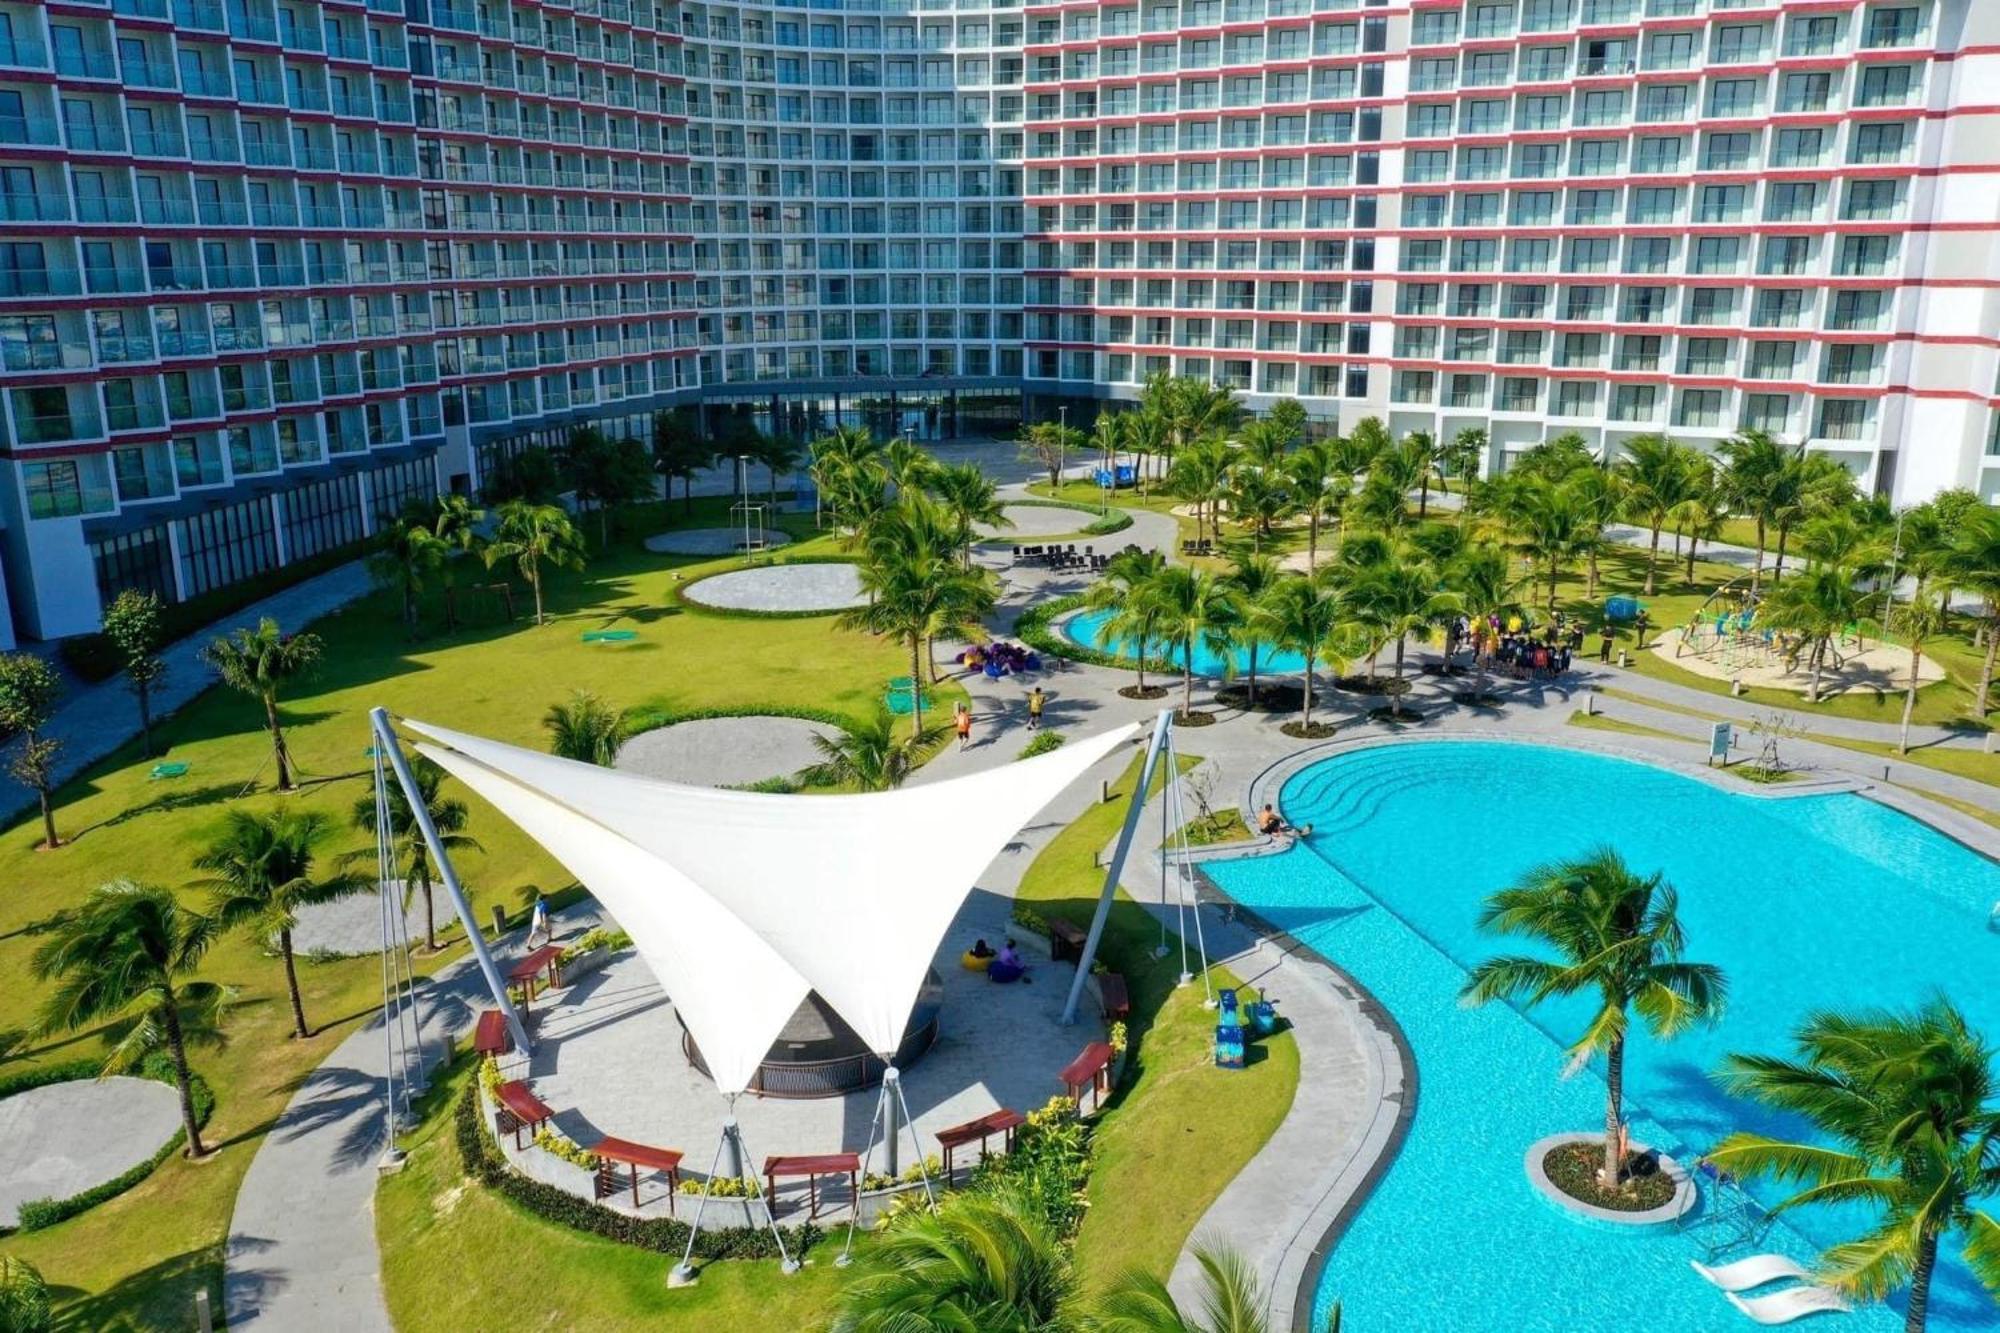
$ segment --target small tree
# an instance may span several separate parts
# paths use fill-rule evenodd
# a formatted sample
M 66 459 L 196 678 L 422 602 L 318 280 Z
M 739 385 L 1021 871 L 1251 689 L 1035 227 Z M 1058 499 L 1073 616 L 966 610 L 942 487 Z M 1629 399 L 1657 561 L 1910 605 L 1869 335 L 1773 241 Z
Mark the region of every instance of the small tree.
M 228 636 L 216 638 L 203 651 L 203 660 L 217 672 L 225 684 L 258 700 L 263 707 L 275 762 L 278 791 L 291 791 L 294 785 L 292 768 L 278 704 L 281 686 L 309 672 L 318 662 L 324 645 L 318 636 L 309 632 L 285 635 L 274 618 L 263 617 L 255 630 L 240 628 Z
M 674 480 L 682 481 L 685 512 L 692 512 L 692 480 L 712 465 L 715 457 L 713 448 L 702 439 L 696 414 L 688 409 L 682 408 L 656 414 L 653 421 L 652 467 L 664 478 L 670 488 Z
M 485 547 L 484 556 L 489 566 L 512 558 L 533 592 L 536 625 L 545 623 L 542 576 L 542 565 L 579 570 L 584 563 L 583 540 L 566 512 L 558 506 L 517 500 L 500 505 L 495 539 Z
M 53 814 L 52 795 L 55 761 L 62 742 L 41 734 L 53 715 L 55 703 L 62 689 L 58 675 L 45 659 L 28 653 L 0 654 L 0 740 L 17 742 L 8 765 L 11 775 L 37 792 L 44 829 L 44 847 L 52 849 L 60 845 Z
M 1087 438 L 1082 431 L 1053 422 L 1038 422 L 1024 427 L 1019 440 L 1024 458 L 1038 463 L 1047 471 L 1052 492 L 1060 487 L 1062 470 L 1069 452 L 1081 450 Z
M 863 792 L 887 791 L 900 787 L 914 770 L 921 749 L 936 740 L 941 733 L 934 727 L 912 735 L 908 744 L 898 743 L 894 735 L 894 717 L 885 706 L 879 706 L 867 721 L 847 725 L 834 737 L 816 733 L 811 740 L 822 760 L 799 774 L 804 781 L 818 785 L 847 785 Z
M 420 626 L 420 595 L 429 576 L 442 570 L 450 553 L 450 545 L 435 532 L 433 511 L 420 501 L 412 501 L 395 521 L 380 531 L 378 548 L 367 558 L 367 568 L 374 581 L 386 588 L 395 588 L 400 594 L 402 614 L 407 631 L 414 638 Z
M 426 948 L 433 953 L 438 950 L 434 905 L 432 867 L 428 846 L 415 820 L 408 797 L 399 781 L 387 784 L 390 822 L 396 836 L 396 851 L 403 863 L 406 881 L 420 893 L 424 905 Z M 419 755 L 412 763 L 412 772 L 424 806 L 446 852 L 483 850 L 477 841 L 464 832 L 469 813 L 464 801 L 439 795 L 444 771 L 430 759 Z M 377 831 L 377 807 L 373 793 L 357 797 L 352 808 L 351 821 L 356 828 L 374 835 Z M 358 859 L 371 853 L 373 848 L 351 854 Z
M 103 614 L 103 633 L 117 653 L 130 687 L 137 700 L 141 725 L 143 752 L 150 757 L 154 749 L 151 736 L 151 694 L 167 674 L 167 665 L 158 653 L 164 638 L 161 603 L 156 594 L 128 588 L 118 594 Z
M 11 1333 L 44 1333 L 52 1327 L 51 1301 L 47 1284 L 38 1270 L 26 1261 L 12 1256 L 0 1255 L 0 1327 Z
M 550 734 L 550 752 L 561 757 L 604 767 L 613 767 L 624 738 L 625 715 L 589 690 L 575 690 L 568 701 L 551 705 L 543 717 L 543 725 Z

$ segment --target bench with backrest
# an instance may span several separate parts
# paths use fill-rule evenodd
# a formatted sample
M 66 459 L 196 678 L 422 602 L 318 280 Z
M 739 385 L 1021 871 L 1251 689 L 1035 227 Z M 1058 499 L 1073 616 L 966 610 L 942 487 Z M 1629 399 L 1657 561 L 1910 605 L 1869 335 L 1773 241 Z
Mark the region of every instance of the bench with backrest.
M 807 1178 L 809 1190 L 809 1218 L 816 1219 L 818 1207 L 817 1181 L 821 1176 L 846 1175 L 849 1179 L 851 1199 L 858 1209 L 860 1162 L 857 1154 L 850 1152 L 814 1155 L 770 1156 L 765 1159 L 764 1168 L 767 1184 L 767 1199 L 775 1209 L 777 1181 L 781 1178 Z
M 1100 1104 L 1103 1093 L 1109 1091 L 1109 1067 L 1114 1053 L 1108 1043 L 1097 1041 L 1089 1043 L 1075 1059 L 1061 1070 L 1058 1076 L 1070 1098 L 1080 1111 L 1082 1093 L 1086 1086 L 1092 1090 L 1094 1111 Z
M 616 1192 L 620 1187 L 616 1169 L 621 1165 L 628 1167 L 633 1204 L 636 1209 L 640 1205 L 639 1176 L 642 1170 L 660 1171 L 667 1176 L 670 1216 L 675 1212 L 674 1202 L 680 1181 L 679 1166 L 684 1155 L 680 1151 L 660 1148 L 606 1136 L 589 1149 L 599 1160 L 594 1189 L 596 1197 L 601 1200 Z
M 980 1157 L 982 1162 L 987 1155 L 988 1139 L 995 1134 L 1004 1135 L 1004 1145 L 1010 1151 L 1012 1147 L 1015 1129 L 1025 1122 L 1025 1116 L 1011 1109 L 1001 1108 L 971 1121 L 939 1131 L 936 1136 L 941 1146 L 944 1178 L 948 1184 L 953 1177 L 953 1151 L 976 1140 L 980 1146 Z
M 1127 984 L 1122 975 L 1114 972 L 1100 973 L 1096 978 L 1102 1010 L 1107 1020 L 1123 1020 L 1129 1016 L 1130 1002 Z
M 475 1052 L 480 1055 L 498 1057 L 512 1050 L 512 1038 L 504 1014 L 497 1009 L 487 1009 L 481 1013 L 476 1023 L 473 1044 Z
M 496 1090 L 496 1099 L 499 1103 L 499 1109 L 496 1113 L 497 1132 L 513 1134 L 517 1150 L 523 1147 L 521 1135 L 524 1128 L 530 1136 L 553 1117 L 553 1111 L 534 1094 L 526 1081 L 515 1080 L 501 1083 Z

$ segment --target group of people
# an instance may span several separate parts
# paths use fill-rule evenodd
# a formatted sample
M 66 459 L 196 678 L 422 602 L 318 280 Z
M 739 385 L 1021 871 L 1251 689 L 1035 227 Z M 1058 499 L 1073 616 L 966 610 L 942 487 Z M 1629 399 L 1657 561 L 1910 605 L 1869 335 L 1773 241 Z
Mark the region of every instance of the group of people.
M 1517 616 L 1504 620 L 1496 614 L 1474 624 L 1462 616 L 1453 629 L 1454 640 L 1470 642 L 1483 665 L 1519 679 L 1550 679 L 1570 671 L 1574 655 L 1581 653 L 1586 632 L 1582 623 L 1559 614 L 1549 626 L 1531 626 Z M 1610 638 L 1607 630 L 1600 655 L 1608 657 Z
M 963 700 L 955 704 L 954 719 L 954 729 L 961 751 L 969 748 L 971 744 L 973 717 L 969 704 Z M 1046 695 L 1038 684 L 1031 689 L 1026 698 L 1027 708 L 1027 731 L 1039 731 L 1046 704 Z
M 1017 673 L 1039 671 L 1042 665 L 1039 654 L 1024 645 L 997 639 L 983 645 L 973 644 L 958 655 L 958 662 L 970 669 L 980 671 L 994 679 Z
M 1025 979 L 1027 970 L 1019 952 L 1016 940 L 1009 937 L 997 954 L 983 937 L 977 939 L 967 955 L 979 969 L 985 971 L 990 982 L 1006 984 Z

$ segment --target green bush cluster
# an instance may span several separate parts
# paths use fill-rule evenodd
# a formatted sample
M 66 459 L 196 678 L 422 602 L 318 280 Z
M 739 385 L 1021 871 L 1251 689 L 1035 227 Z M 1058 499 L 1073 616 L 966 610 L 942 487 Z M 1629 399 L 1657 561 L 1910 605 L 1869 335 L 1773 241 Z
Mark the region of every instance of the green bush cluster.
M 598 1157 L 549 1124 L 544 1124 L 535 1131 L 533 1141 L 534 1145 L 553 1156 L 589 1171 L 595 1171 L 599 1165 Z
M 776 707 L 749 705 L 688 708 L 684 709 L 661 703 L 643 703 L 625 712 L 624 734 L 627 739 L 645 732 L 689 721 L 747 717 L 783 717 L 804 720 L 844 729 L 854 723 L 854 717 L 836 710 L 806 707 Z
M 717 1176 L 704 1181 L 690 1179 L 681 1181 L 677 1190 L 684 1195 L 701 1196 L 720 1198 L 755 1198 L 763 1193 L 761 1182 L 754 1178 L 744 1178 Z
M 942 1161 L 938 1154 L 930 1154 L 924 1158 L 922 1171 L 914 1164 L 895 1176 L 880 1172 L 869 1172 L 863 1176 L 861 1186 L 864 1191 L 876 1191 L 885 1190 L 901 1185 L 917 1184 L 928 1176 L 934 1183 L 941 1181 Z
M 476 1180 L 541 1219 L 648 1251 L 679 1255 L 687 1246 L 690 1225 L 675 1218 L 636 1218 L 584 1199 L 565 1190 L 524 1176 L 510 1167 L 481 1124 L 477 1089 L 469 1083 L 459 1098 L 454 1113 L 454 1134 L 463 1166 Z M 695 1246 L 695 1257 L 704 1260 L 778 1258 L 778 1247 L 769 1228 L 703 1228 Z M 825 1233 L 811 1222 L 787 1230 L 787 1243 L 797 1254 L 817 1243 Z
M 1027 759 L 1048 753 L 1060 747 L 1066 740 L 1065 734 L 1057 730 L 1039 729 L 1036 734 L 1021 751 L 1016 758 Z
M 185 1128 L 179 1128 L 153 1155 L 117 1176 L 67 1198 L 27 1200 L 20 1205 L 17 1226 L 22 1233 L 41 1230 L 74 1217 L 137 1186 L 186 1141 Z M 197 1126 L 205 1126 L 214 1108 L 214 1095 L 205 1080 L 198 1074 L 191 1077 L 191 1093 Z M 175 1085 L 173 1067 L 165 1052 L 156 1052 L 140 1066 L 137 1075 Z M 51 1071 L 76 1070 L 80 1064 L 83 1072 L 70 1077 L 95 1077 L 99 1066 L 87 1061 L 52 1067 L 15 1077 L 17 1081 L 34 1087 L 68 1079 L 42 1078 L 27 1082 L 32 1075 Z M 18 1085 L 8 1090 L 14 1092 L 26 1090 Z
M 96 1078 L 101 1070 L 101 1062 L 85 1059 L 32 1067 L 0 1078 L 0 1100 L 48 1084 Z
M 1041 1214 L 1056 1236 L 1072 1239 L 1088 1206 L 1085 1192 L 1092 1164 L 1091 1126 L 1079 1117 L 1075 1104 L 1065 1095 L 1058 1095 L 1028 1115 L 1027 1122 L 1018 1128 L 1010 1152 L 987 1157 L 974 1170 L 971 1187 L 984 1191 L 1012 1190 Z
M 1038 912 L 1017 900 L 1011 910 L 1011 919 L 1015 924 L 1035 933 L 1046 935 L 1048 931 L 1048 924 L 1045 918 Z
M 622 930 L 615 930 L 597 926 L 564 948 L 558 963 L 566 963 L 585 953 L 600 949 L 614 951 L 632 946 L 631 936 Z

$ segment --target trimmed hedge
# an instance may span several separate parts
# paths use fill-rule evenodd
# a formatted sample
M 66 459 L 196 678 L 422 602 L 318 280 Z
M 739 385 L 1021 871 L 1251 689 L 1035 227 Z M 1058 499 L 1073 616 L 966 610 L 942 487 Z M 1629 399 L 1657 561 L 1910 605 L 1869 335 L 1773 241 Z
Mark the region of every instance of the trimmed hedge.
M 64 1199 L 36 1199 L 23 1202 L 19 1209 L 17 1227 L 22 1233 L 45 1229 L 82 1213 L 137 1186 L 186 1142 L 186 1130 L 178 1126 L 172 1136 L 149 1158 L 116 1177 Z M 199 1074 L 193 1074 L 189 1083 L 197 1127 L 205 1126 L 213 1112 L 215 1101 L 211 1088 Z M 164 1053 L 156 1053 L 141 1066 L 140 1076 L 173 1084 L 173 1070 Z M 83 1077 L 95 1077 L 100 1066 L 88 1061 L 49 1067 L 54 1070 L 84 1068 Z M 26 1085 L 39 1086 L 67 1079 L 43 1078 Z M 14 1085 L 2 1096 L 27 1089 Z M 24 1082 L 27 1074 L 16 1078 Z
M 34 1067 L 0 1078 L 0 1099 L 53 1083 L 97 1078 L 102 1066 L 100 1062 L 85 1059 Z
M 481 1122 L 477 1080 L 468 1080 L 454 1110 L 454 1130 L 460 1158 L 468 1174 L 532 1214 L 547 1221 L 649 1251 L 677 1255 L 686 1249 L 691 1226 L 672 1218 L 635 1218 L 514 1171 L 491 1141 Z M 779 1258 L 776 1242 L 769 1228 L 703 1229 L 695 1245 L 694 1256 L 704 1260 Z M 822 1240 L 825 1232 L 811 1222 L 784 1229 L 796 1255 Z
M 1054 630 L 1053 621 L 1069 613 L 1083 608 L 1086 600 L 1084 594 L 1072 594 L 1030 607 L 1018 617 L 1013 628 L 1013 636 L 1039 652 L 1086 664 L 1124 670 L 1136 670 L 1138 664 L 1133 658 L 1089 648 L 1074 642 Z M 1164 673 L 1178 673 L 1181 669 L 1178 664 L 1153 656 L 1145 662 L 1146 670 Z
M 1078 530 L 1081 536 L 1102 536 L 1116 533 L 1132 526 L 1134 519 L 1129 511 L 1114 507 L 1107 516 L 1101 506 L 1084 504 L 1076 502 L 1039 498 L 1026 499 L 1007 499 L 1003 507 L 1019 506 L 1064 509 L 1094 516 L 1095 520 Z M 1004 534 L 984 539 L 987 544 L 1007 544 L 1013 539 Z
M 640 704 L 626 712 L 625 739 L 650 731 L 690 721 L 753 717 L 771 717 L 790 718 L 828 725 L 844 731 L 855 723 L 853 716 L 834 710 L 803 706 L 797 707 L 752 705 L 708 707 L 681 709 L 662 704 Z

